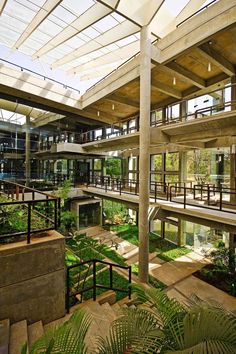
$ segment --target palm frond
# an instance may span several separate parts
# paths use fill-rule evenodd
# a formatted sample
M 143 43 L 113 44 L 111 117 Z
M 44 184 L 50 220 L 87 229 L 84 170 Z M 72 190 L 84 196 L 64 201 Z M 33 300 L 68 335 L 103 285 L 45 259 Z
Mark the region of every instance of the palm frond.
M 158 352 L 164 338 L 163 332 L 159 329 L 157 320 L 152 314 L 144 309 L 124 309 L 123 315 L 114 321 L 110 329 L 109 337 L 106 338 L 98 337 L 98 353 L 100 354 L 147 353 L 153 353 Z
M 170 327 L 171 335 L 173 339 L 173 343 L 172 350 L 167 353 L 181 353 L 186 354 L 199 353 L 203 354 L 207 353 L 211 354 L 236 353 L 236 317 L 232 315 L 220 308 L 220 309 L 213 308 L 206 305 L 204 307 L 192 308 L 189 311 L 185 316 L 182 323 L 176 323 L 175 326 Z
M 162 291 L 158 289 L 150 288 L 145 288 L 141 285 L 136 284 L 132 287 L 137 297 L 136 303 L 138 304 L 141 303 L 155 311 L 157 317 L 162 324 L 163 327 L 168 327 L 169 323 L 175 322 L 181 317 L 182 319 L 186 312 L 187 314 L 187 309 L 177 301 L 175 299 L 171 299 Z
M 91 322 L 90 315 L 86 314 L 84 310 L 80 309 L 73 314 L 69 320 L 60 326 L 54 328 L 49 331 L 42 337 L 33 344 L 30 354 L 36 354 L 40 353 L 51 354 L 83 354 L 87 353 L 87 349 L 85 343 L 85 337 Z

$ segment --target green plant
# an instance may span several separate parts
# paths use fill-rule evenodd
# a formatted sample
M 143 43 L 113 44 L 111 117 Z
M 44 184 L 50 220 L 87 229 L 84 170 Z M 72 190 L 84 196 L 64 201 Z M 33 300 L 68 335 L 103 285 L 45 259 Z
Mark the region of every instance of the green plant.
M 224 247 L 220 247 L 217 249 L 212 251 L 207 257 L 210 258 L 213 264 L 222 271 L 223 271 L 235 274 L 236 264 L 236 257 L 235 250 L 233 249 L 228 248 Z
M 68 211 L 62 211 L 61 214 L 61 227 L 65 229 L 67 232 L 71 231 L 72 228 L 76 226 L 76 220 L 77 218 L 75 213 L 71 211 L 67 210 Z
M 136 284 L 133 288 L 137 296 L 136 304 L 141 304 L 141 307 L 131 308 L 123 308 L 121 316 L 116 319 L 112 324 L 110 328 L 109 336 L 105 338 L 100 337 L 96 339 L 98 344 L 94 352 L 98 354 L 129 354 L 127 353 L 146 354 L 156 353 L 165 354 L 224 354 L 235 353 L 236 345 L 236 316 L 228 312 L 215 303 L 204 302 L 196 298 L 192 299 L 189 307 L 185 307 L 173 299 L 169 299 L 167 295 L 162 291 L 155 289 L 148 289 Z M 91 320 L 80 308 L 66 323 L 49 332 L 34 343 L 30 354 L 42 353 L 45 354 L 84 354 L 88 352 L 85 343 L 85 337 L 89 327 Z M 21 354 L 27 354 L 27 347 L 26 344 L 22 350 Z
M 62 325 L 53 329 L 49 331 L 43 336 L 34 343 L 31 350 L 30 349 L 30 354 L 39 354 L 37 353 L 46 354 L 84 354 L 88 353 L 87 348 L 85 341 L 85 337 L 91 323 L 91 317 L 87 314 L 81 309 L 73 314 L 69 320 Z M 26 343 L 21 350 L 21 354 L 29 354 L 28 349 Z
M 126 309 L 123 310 L 123 315 L 114 321 L 110 329 L 109 337 L 99 339 L 98 352 L 100 354 L 142 353 L 179 354 L 224 354 L 235 353 L 236 343 L 236 316 L 215 305 L 197 300 L 193 301 L 190 308 L 186 308 L 173 299 L 169 299 L 165 293 L 156 289 L 146 289 L 140 286 L 135 286 L 134 290 L 136 291 L 138 303 L 142 304 L 142 308 Z

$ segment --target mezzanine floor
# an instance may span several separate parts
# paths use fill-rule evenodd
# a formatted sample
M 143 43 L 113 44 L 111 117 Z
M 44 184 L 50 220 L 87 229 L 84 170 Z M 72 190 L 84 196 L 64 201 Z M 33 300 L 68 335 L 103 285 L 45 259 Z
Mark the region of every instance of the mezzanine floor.
M 152 196 L 150 199 L 150 207 L 160 209 L 165 211 L 197 218 L 203 219 L 232 226 L 236 228 L 236 210 L 234 214 L 233 209 L 224 209 L 224 211 L 217 210 L 217 207 L 211 206 L 210 208 L 204 207 L 200 204 L 192 205 L 187 205 L 185 206 L 179 202 L 176 198 L 171 201 L 160 199 L 155 200 Z M 113 200 L 119 202 L 127 203 L 132 205 L 132 203 L 137 210 L 139 201 L 139 196 L 134 194 L 120 194 L 119 192 L 115 191 L 108 190 L 107 193 L 105 190 L 98 188 L 88 186 L 90 187 L 81 187 L 82 191 L 85 193 Z

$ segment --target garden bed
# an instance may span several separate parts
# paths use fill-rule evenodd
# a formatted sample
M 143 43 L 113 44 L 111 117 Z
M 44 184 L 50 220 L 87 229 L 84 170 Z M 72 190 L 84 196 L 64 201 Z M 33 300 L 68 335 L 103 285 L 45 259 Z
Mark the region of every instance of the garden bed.
M 187 254 L 191 252 L 191 250 L 185 247 L 181 247 L 176 245 L 168 240 L 164 239 L 153 233 L 149 233 L 149 249 L 150 253 L 157 252 L 157 257 L 167 262 L 174 260 L 177 258 Z M 116 232 L 118 236 L 125 240 L 126 240 L 135 245 L 139 247 L 138 232 L 138 226 L 134 225 L 126 224 L 119 225 L 114 225 L 108 226 L 105 228 Z
M 198 271 L 193 274 L 193 275 L 202 280 L 231 295 L 236 297 L 236 280 L 235 275 L 231 274 L 219 269 L 218 267 L 213 264 L 209 264 L 205 266 L 205 267 Z

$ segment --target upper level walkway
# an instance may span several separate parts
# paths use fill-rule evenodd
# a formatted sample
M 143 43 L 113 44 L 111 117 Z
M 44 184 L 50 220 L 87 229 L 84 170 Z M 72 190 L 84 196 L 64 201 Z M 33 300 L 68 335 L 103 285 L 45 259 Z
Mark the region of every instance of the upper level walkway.
M 177 195 L 173 196 L 173 191 L 169 196 L 167 201 L 165 195 L 161 196 L 155 196 L 153 192 L 150 194 L 150 212 L 152 217 L 157 215 L 151 211 L 153 207 L 157 211 L 161 210 L 170 214 L 173 216 L 182 216 L 184 218 L 192 217 L 193 218 L 199 219 L 199 222 L 204 219 L 214 223 L 216 227 L 222 224 L 230 226 L 230 229 L 236 231 L 236 209 L 233 209 L 236 205 L 229 205 L 222 203 L 223 207 L 218 206 L 204 204 L 203 200 L 196 199 L 194 200 L 190 193 L 187 194 L 188 189 L 186 187 L 185 192 L 181 195 Z M 120 191 L 115 188 L 112 190 L 105 189 L 93 186 L 79 187 L 86 193 L 91 194 L 102 198 L 109 199 L 127 204 L 130 207 L 138 210 L 139 202 L 139 195 L 126 190 Z M 174 185 L 172 189 L 175 189 Z

